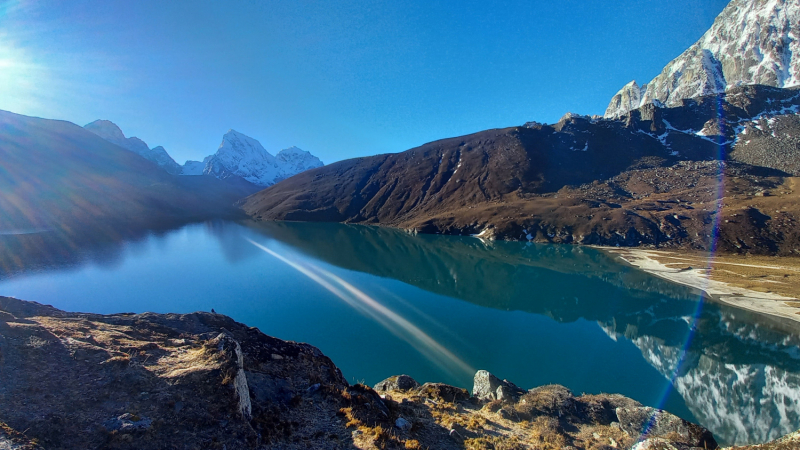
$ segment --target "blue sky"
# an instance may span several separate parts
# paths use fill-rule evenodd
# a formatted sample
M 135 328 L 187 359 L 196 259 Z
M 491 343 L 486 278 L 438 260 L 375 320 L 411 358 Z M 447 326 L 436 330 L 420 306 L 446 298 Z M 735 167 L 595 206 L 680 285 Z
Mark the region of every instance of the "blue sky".
M 0 0 L 0 109 L 42 117 L 68 120 L 83 125 L 98 118 L 113 120 L 129 136 L 138 136 L 152 147 L 162 144 L 178 163 L 212 154 L 229 127 L 256 138 L 272 153 L 292 145 L 311 151 L 327 163 L 352 157 L 400 151 L 434 140 L 492 128 L 517 125 L 532 120 L 551 123 L 567 112 L 602 115 L 612 95 L 628 81 L 647 82 L 709 28 L 727 0 L 506 1 L 250 1 L 56 1 Z

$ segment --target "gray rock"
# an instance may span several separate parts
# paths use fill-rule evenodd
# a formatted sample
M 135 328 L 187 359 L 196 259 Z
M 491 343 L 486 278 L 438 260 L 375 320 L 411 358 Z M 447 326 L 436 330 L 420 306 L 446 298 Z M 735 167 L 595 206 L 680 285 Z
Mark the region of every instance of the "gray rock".
M 434 400 L 442 400 L 448 402 L 452 402 L 465 401 L 469 399 L 469 392 L 464 389 L 441 383 L 427 383 L 416 389 L 416 393 L 420 396 Z
M 686 444 L 674 442 L 663 438 L 650 438 L 643 441 L 636 443 L 630 450 L 692 450 L 696 447 L 692 447 Z
M 411 377 L 407 375 L 399 375 L 390 377 L 378 383 L 374 386 L 374 390 L 378 392 L 384 392 L 396 390 L 403 391 L 408 391 L 419 387 L 419 383 Z
M 411 430 L 412 426 L 410 422 L 405 419 L 401 417 L 399 417 L 395 422 L 395 426 L 402 431 L 407 431 Z
M 130 413 L 126 413 L 122 415 L 108 420 L 102 425 L 109 431 L 129 432 L 148 429 L 152 424 L 152 420 L 146 417 L 137 417 Z
M 651 438 L 668 438 L 672 442 L 684 443 L 691 447 L 714 448 L 718 446 L 711 432 L 700 426 L 686 421 L 667 412 L 650 407 L 623 407 L 615 409 L 619 420 L 620 426 L 625 433 L 635 438 L 644 440 Z M 655 450 L 659 447 L 651 447 Z
M 507 380 L 501 380 L 486 370 L 478 370 L 474 377 L 473 396 L 481 400 L 501 400 L 516 401 L 525 391 Z

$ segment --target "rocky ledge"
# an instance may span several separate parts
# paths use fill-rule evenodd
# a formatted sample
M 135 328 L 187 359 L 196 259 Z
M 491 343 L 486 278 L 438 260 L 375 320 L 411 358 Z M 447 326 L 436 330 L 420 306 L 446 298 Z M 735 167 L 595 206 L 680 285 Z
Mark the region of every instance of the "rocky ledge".
M 217 313 L 100 315 L 64 312 L 45 305 L 0 296 L 0 449 L 154 449 L 325 448 L 612 449 L 661 450 L 718 447 L 712 435 L 704 428 L 619 395 L 573 395 L 566 387 L 554 385 L 525 390 L 484 370 L 476 373 L 472 396 L 464 389 L 437 383 L 419 384 L 407 375 L 391 377 L 371 387 L 359 384 L 350 386 L 332 361 L 311 345 L 279 340 Z M 752 449 L 788 449 L 798 445 L 800 438 L 797 434 Z

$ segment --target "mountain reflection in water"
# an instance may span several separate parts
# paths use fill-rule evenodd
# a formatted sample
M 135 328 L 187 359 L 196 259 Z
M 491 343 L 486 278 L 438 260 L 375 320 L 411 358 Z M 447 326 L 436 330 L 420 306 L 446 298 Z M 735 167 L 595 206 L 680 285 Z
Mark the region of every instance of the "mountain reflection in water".
M 51 303 L 58 308 L 96 312 L 216 310 L 280 338 L 307 341 L 322 348 L 348 376 L 371 383 L 403 371 L 424 381 L 442 381 L 470 388 L 471 376 L 463 367 L 489 370 L 526 388 L 553 381 L 579 392 L 618 392 L 703 424 L 725 444 L 763 442 L 800 428 L 800 339 L 797 325 L 707 301 L 695 290 L 645 274 L 594 248 L 495 242 L 466 237 L 414 235 L 396 229 L 319 223 L 262 223 L 245 226 L 227 222 L 214 222 L 101 242 L 69 242 L 47 233 L 0 237 L 0 294 Z
M 517 310 L 546 315 L 560 322 L 572 321 L 582 318 L 595 321 L 613 339 L 627 339 L 640 349 L 644 359 L 669 380 L 678 371 L 673 384 L 695 418 L 728 443 L 765 442 L 796 430 L 800 424 L 800 337 L 796 333 L 797 325 L 717 304 L 706 303 L 696 321 L 691 320 L 701 296 L 696 290 L 672 283 L 619 264 L 612 256 L 593 249 L 577 246 L 554 246 L 411 234 L 398 230 L 374 227 L 344 225 L 333 229 L 327 224 L 270 222 L 257 224 L 260 231 L 313 257 L 344 268 L 398 280 L 438 294 L 493 308 Z M 679 361 L 693 322 L 696 330 L 679 367 Z M 622 288 L 627 296 L 615 296 L 614 292 Z M 587 277 L 580 283 L 575 282 L 574 275 Z

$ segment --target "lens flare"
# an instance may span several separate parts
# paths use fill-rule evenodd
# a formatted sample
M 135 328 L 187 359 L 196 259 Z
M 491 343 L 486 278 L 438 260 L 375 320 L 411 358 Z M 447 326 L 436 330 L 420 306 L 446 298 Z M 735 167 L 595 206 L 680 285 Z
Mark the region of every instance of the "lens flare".
M 715 209 L 711 212 L 712 218 L 708 235 L 709 239 L 707 243 L 708 254 L 706 260 L 708 271 L 713 266 L 719 235 L 719 226 L 722 215 L 725 183 L 724 177 L 725 159 L 730 142 L 726 140 L 726 133 L 727 124 L 723 104 L 723 95 L 718 95 L 716 99 L 716 108 L 719 133 L 717 137 L 715 158 L 717 162 L 717 169 L 713 203 Z M 706 284 L 702 289 L 697 305 L 689 320 L 689 329 L 684 344 L 681 349 L 680 355 L 663 393 L 658 401 L 657 408 L 663 410 L 667 399 L 673 390 L 677 379 L 683 371 L 683 367 L 686 362 L 690 346 L 697 331 L 697 323 L 704 307 L 705 297 L 704 293 L 708 287 L 708 277 L 701 277 Z M 639 440 L 644 440 L 656 421 L 656 414 L 654 414 L 644 428 Z
M 280 254 L 248 238 L 244 238 L 250 243 L 298 271 L 355 309 L 379 323 L 394 335 L 410 344 L 412 347 L 442 370 L 453 376 L 464 375 L 470 376 L 475 373 L 475 369 L 470 366 L 449 350 L 407 319 L 354 286 L 340 277 L 312 263 L 296 261 Z

